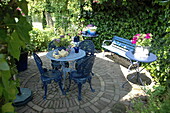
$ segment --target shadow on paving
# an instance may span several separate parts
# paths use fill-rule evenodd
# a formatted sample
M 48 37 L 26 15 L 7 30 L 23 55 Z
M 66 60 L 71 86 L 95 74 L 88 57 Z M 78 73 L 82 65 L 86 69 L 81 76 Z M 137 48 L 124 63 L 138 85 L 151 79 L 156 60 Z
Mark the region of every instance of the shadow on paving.
M 109 60 L 97 56 L 93 67 L 93 71 L 95 75 L 92 79 L 92 86 L 95 90 L 95 93 L 91 92 L 90 88 L 88 83 L 84 84 L 83 83 L 82 94 L 82 100 L 78 102 L 77 96 L 78 94 L 78 90 L 77 86 L 72 83 L 71 89 L 67 94 L 66 96 L 62 95 L 57 83 L 52 82 L 48 87 L 47 99 L 43 100 L 44 91 L 42 88 L 41 80 L 40 79 L 40 75 L 36 65 L 35 62 L 31 56 L 29 59 L 28 64 L 28 68 L 26 71 L 20 72 L 18 76 L 20 79 L 21 87 L 26 88 L 30 88 L 33 93 L 33 98 L 30 102 L 23 106 L 18 107 L 16 108 L 16 112 L 21 113 L 25 112 L 40 113 L 38 112 L 45 113 L 63 112 L 78 113 L 83 113 L 87 112 L 94 113 L 107 112 L 114 113 L 120 111 L 122 113 L 126 112 L 126 106 L 122 103 L 124 102 L 119 102 L 121 98 L 122 98 L 126 95 L 132 90 L 132 86 L 128 83 L 127 83 L 125 88 L 120 87 L 126 80 L 125 76 L 123 74 L 119 64 Z M 44 66 L 45 67 L 49 69 L 51 68 L 51 60 L 46 58 L 46 53 L 41 53 L 39 55 L 43 62 Z M 66 85 L 67 87 L 67 83 L 66 81 Z
M 111 55 L 106 55 L 106 57 L 123 66 L 127 68 L 129 67 L 130 63 L 130 61 L 116 54 L 112 53 Z M 145 85 L 149 85 L 153 82 L 151 80 L 148 76 L 147 77 L 145 73 L 140 73 L 140 76 L 142 80 Z M 136 76 L 132 79 L 130 81 L 130 79 L 132 76 L 138 74 L 135 72 L 127 75 L 127 79 L 131 82 L 138 85 L 143 85 L 141 83 L 137 81 L 137 76 Z M 136 65 L 135 65 L 131 67 L 131 71 L 132 70 L 136 68 Z
M 150 85 L 152 81 L 151 80 L 149 77 L 147 77 L 145 73 L 140 73 L 140 76 L 144 85 Z M 127 77 L 128 80 L 133 83 L 138 85 L 142 85 L 141 82 L 137 81 L 137 76 L 134 77 L 134 78 L 130 80 L 130 78 L 137 74 L 136 71 L 135 73 L 129 74 Z

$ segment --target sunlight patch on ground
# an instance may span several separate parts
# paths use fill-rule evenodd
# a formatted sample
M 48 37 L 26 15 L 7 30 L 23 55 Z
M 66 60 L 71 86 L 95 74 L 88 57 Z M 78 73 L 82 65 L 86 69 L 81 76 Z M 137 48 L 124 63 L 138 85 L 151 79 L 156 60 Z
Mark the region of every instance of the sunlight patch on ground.
M 109 54 L 110 56 L 110 52 L 104 52 L 106 53 L 103 52 L 95 54 L 96 56 L 96 57 L 109 61 L 114 62 L 114 61 L 106 57 L 105 56 Z

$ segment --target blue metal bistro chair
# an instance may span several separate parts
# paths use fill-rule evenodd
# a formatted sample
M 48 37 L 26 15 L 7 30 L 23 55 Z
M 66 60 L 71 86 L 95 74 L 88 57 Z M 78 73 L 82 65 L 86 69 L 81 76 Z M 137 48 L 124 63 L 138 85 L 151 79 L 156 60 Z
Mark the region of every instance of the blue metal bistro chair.
M 85 58 L 84 59 L 77 62 L 77 70 L 75 70 L 70 73 L 69 80 L 69 86 L 67 90 L 68 91 L 69 91 L 71 84 L 71 80 L 73 80 L 78 86 L 78 100 L 81 100 L 81 94 L 82 86 L 87 80 L 89 84 L 92 92 L 96 91 L 92 88 L 91 84 L 91 80 L 92 78 L 91 73 L 94 62 L 96 56 L 94 55 L 90 55 L 92 56 L 89 56 Z
M 44 99 L 46 99 L 47 91 L 47 85 L 51 83 L 52 79 L 53 80 L 56 82 L 58 82 L 60 90 L 63 92 L 61 93 L 65 95 L 65 93 L 62 87 L 62 73 L 58 70 L 47 70 L 47 69 L 42 67 L 43 65 L 42 61 L 39 56 L 35 53 L 33 53 L 33 56 L 37 66 L 41 75 L 41 79 L 43 84 L 44 92 L 45 90 Z
M 94 55 L 95 50 L 95 46 L 93 42 L 94 41 L 88 40 L 83 40 L 81 43 L 80 41 L 79 48 L 85 51 L 86 52 L 86 56 L 93 55 Z
M 82 58 L 77 60 L 78 63 L 79 61 L 84 59 L 89 56 L 94 55 L 95 50 L 95 46 L 93 42 L 94 41 L 88 40 L 83 40 L 81 43 L 80 41 L 79 48 L 85 51 L 86 52 L 86 56 Z M 77 70 L 77 63 L 75 66 Z M 95 74 L 91 72 L 92 76 L 93 75 Z

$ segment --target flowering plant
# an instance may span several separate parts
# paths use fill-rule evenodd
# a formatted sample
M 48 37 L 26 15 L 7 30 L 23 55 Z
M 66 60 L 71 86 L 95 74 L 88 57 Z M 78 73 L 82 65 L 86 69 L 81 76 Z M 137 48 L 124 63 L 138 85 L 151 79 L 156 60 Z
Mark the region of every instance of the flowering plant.
M 63 35 L 61 35 L 60 38 L 58 38 L 54 39 L 54 43 L 56 47 L 65 47 L 66 49 L 66 50 L 70 48 L 71 48 L 71 38 L 67 36 Z
M 141 46 L 150 46 L 151 42 L 151 39 L 153 35 L 150 33 L 146 33 L 148 34 L 138 34 L 134 35 L 131 42 L 133 43 L 131 44 L 135 44 Z

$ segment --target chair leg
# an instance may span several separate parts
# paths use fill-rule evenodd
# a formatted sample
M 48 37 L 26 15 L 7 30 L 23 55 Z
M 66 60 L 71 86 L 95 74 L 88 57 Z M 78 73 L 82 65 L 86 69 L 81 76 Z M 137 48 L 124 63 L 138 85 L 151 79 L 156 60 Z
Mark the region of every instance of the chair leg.
M 91 82 L 91 78 L 88 79 L 88 80 L 90 87 L 91 91 L 94 92 L 95 92 L 95 89 L 92 88 Z
M 60 80 L 58 83 L 59 87 L 62 92 L 63 95 L 66 95 L 66 93 L 63 88 L 62 86 L 62 82 Z
M 82 84 L 80 83 L 78 83 L 78 99 L 79 101 L 82 100 L 81 95 Z
M 103 57 L 105 57 L 105 52 L 106 50 L 104 48 Z
M 71 78 L 69 76 L 69 83 L 68 87 L 66 91 L 67 93 L 69 91 L 71 84 Z
M 91 72 L 91 75 L 94 76 L 94 74 L 95 73 Z
M 43 83 L 43 85 L 45 93 L 43 99 L 46 99 L 47 91 L 47 83 Z

